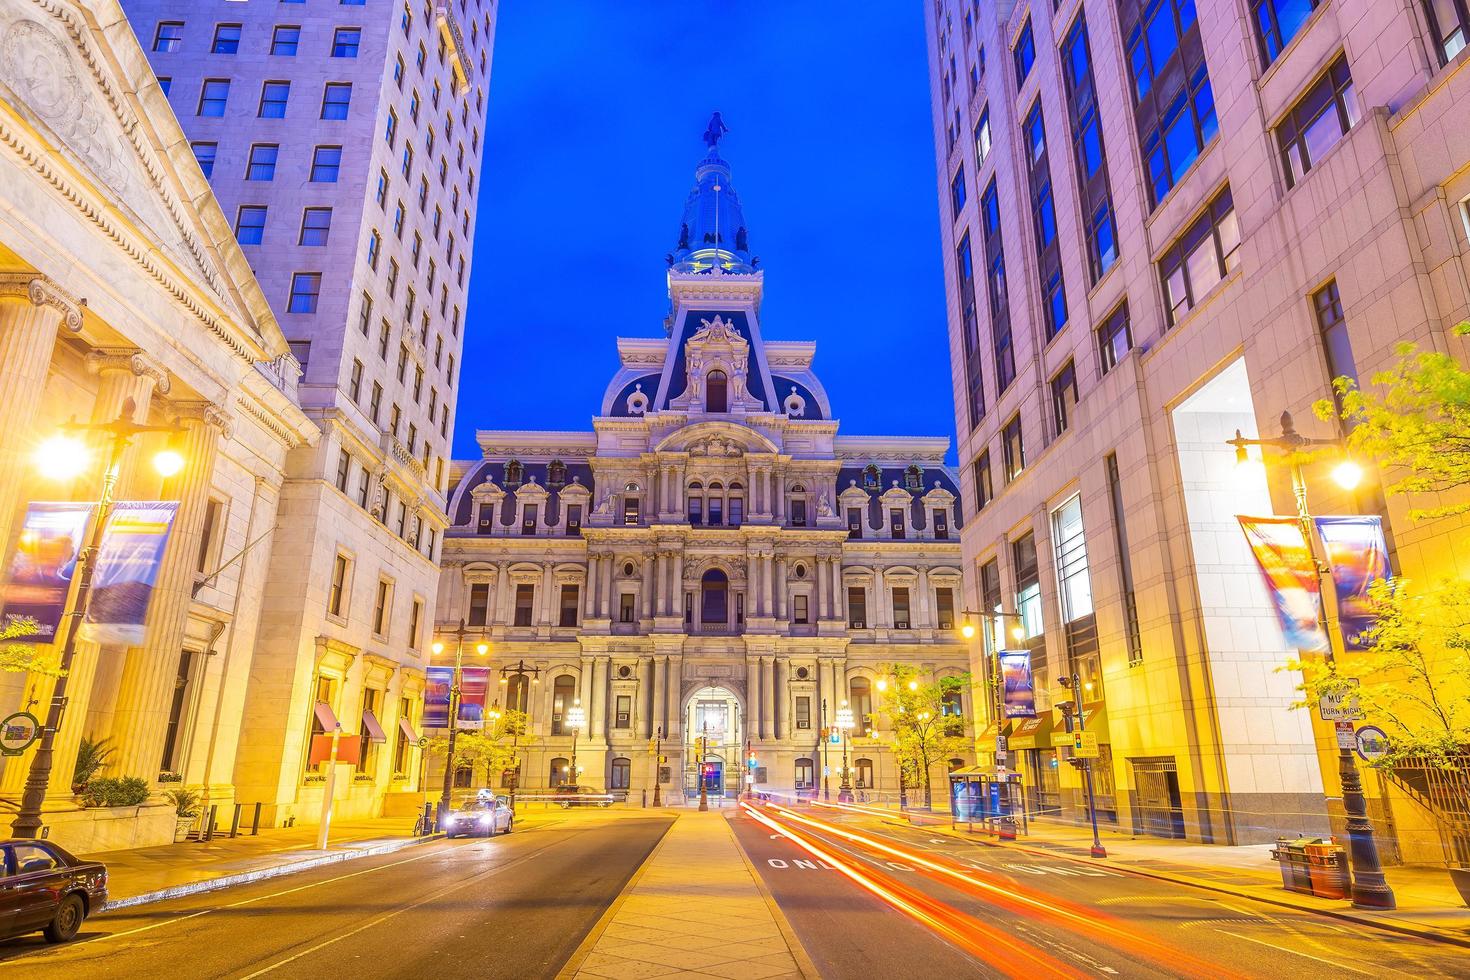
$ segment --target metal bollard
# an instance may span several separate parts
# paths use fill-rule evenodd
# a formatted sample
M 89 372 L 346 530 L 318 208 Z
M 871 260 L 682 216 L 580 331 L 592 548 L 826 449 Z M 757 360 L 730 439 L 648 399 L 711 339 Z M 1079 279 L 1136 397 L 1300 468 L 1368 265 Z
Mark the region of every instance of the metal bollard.
M 251 835 L 254 836 L 258 835 L 262 806 L 262 802 L 257 802 L 254 806 L 254 812 Z
M 206 842 L 212 840 L 214 835 L 218 805 L 213 803 L 210 807 L 207 822 L 203 833 L 200 838 Z
M 229 836 L 232 839 L 237 836 L 239 827 L 243 804 L 236 802 L 233 809 L 232 821 Z

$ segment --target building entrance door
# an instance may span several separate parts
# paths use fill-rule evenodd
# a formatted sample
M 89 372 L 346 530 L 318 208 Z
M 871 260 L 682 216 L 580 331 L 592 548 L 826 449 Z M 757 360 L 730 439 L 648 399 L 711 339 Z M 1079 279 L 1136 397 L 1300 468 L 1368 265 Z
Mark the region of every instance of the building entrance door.
M 1171 757 L 1150 757 L 1129 760 L 1134 782 L 1133 801 L 1133 816 L 1134 832 L 1169 838 L 1181 838 L 1185 836 L 1181 797 L 1175 760 Z
M 702 763 L 702 778 L 707 795 L 719 796 L 722 791 L 724 783 L 723 768 L 723 761 L 712 757 Z

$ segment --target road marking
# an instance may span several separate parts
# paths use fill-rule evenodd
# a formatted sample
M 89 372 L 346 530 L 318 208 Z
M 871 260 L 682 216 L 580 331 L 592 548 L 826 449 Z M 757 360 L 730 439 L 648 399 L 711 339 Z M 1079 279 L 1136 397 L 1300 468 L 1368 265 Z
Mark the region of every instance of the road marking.
M 1312 960 L 1360 975 L 1369 976 L 1374 976 L 1375 974 L 1347 966 L 1339 962 L 1320 957 L 1266 941 L 1224 930 L 1217 930 L 1223 934 L 1239 939 Z

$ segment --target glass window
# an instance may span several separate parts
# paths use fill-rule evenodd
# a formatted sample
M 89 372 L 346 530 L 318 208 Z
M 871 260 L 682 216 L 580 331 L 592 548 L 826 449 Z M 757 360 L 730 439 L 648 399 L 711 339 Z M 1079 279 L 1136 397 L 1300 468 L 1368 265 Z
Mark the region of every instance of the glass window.
M 184 22 L 168 22 L 161 22 L 157 24 L 152 51 L 157 52 L 177 52 L 182 45 Z
M 1310 89 L 1298 100 L 1277 129 L 1277 139 L 1289 188 L 1294 185 L 1337 143 L 1356 122 L 1359 116 L 1354 87 L 1345 57 L 1340 55 Z
M 512 625 L 519 626 L 532 626 L 534 610 L 534 584 L 517 584 L 515 592 L 514 620 Z
M 1126 300 L 1118 306 L 1103 322 L 1097 329 L 1097 339 L 1101 370 L 1104 375 L 1114 368 L 1131 349 L 1132 345 L 1131 331 Z
M 310 174 L 310 182 L 337 182 L 339 176 L 342 153 L 342 146 L 318 146 L 314 150 Z
M 850 628 L 859 629 L 866 627 L 866 590 L 862 587 L 848 587 L 848 624 Z
M 276 56 L 296 56 L 299 47 L 300 31 L 299 26 L 276 26 L 273 31 L 270 54 Z
M 1086 228 L 1090 275 L 1094 284 L 1114 265 L 1118 256 L 1117 234 L 1108 181 L 1104 146 L 1098 113 L 1095 81 L 1091 67 L 1091 54 L 1085 17 L 1079 16 L 1063 41 L 1062 62 L 1078 181 L 1078 188 L 1084 213 L 1087 217 Z
M 1193 163 L 1217 130 L 1214 102 L 1193 0 L 1119 0 L 1120 19 L 1133 81 L 1135 103 L 1134 112 L 1152 207 L 1156 207 Z
M 1269 66 L 1293 38 L 1318 5 L 1319 0 L 1250 0 L 1263 64 Z
M 324 87 L 320 118 L 327 120 L 344 120 L 348 118 L 352 87 L 351 83 L 341 82 L 328 82 Z
M 1005 425 L 1002 431 L 1003 459 L 1006 481 L 1010 482 L 1020 475 L 1025 466 L 1025 460 L 1020 417 L 1018 413 Z
M 1239 232 L 1228 186 L 1214 199 L 1206 210 L 1165 253 L 1158 265 L 1169 309 L 1169 322 L 1172 326 L 1238 265 Z
M 974 135 L 977 166 L 981 165 L 989 154 L 992 144 L 992 137 L 987 106 L 981 113 L 980 118 L 974 129 Z
M 306 208 L 303 213 L 303 217 L 298 244 L 302 246 L 325 246 L 328 242 L 330 232 L 332 213 L 332 208 Z
M 290 83 L 286 81 L 268 81 L 263 83 L 258 113 L 258 118 L 284 118 L 286 113 Z
M 262 243 L 267 211 L 267 206 L 241 205 L 238 210 L 235 230 L 238 243 L 242 245 L 258 245 Z
M 989 449 L 982 451 L 973 464 L 973 476 L 977 509 L 983 509 L 994 497 Z
M 892 590 L 894 625 L 897 629 L 911 629 L 910 613 L 909 590 L 905 587 L 896 587 Z
M 1422 0 L 1441 65 L 1446 64 L 1464 49 L 1470 32 L 1470 6 L 1463 0 Z
M 279 146 L 275 144 L 256 144 L 251 147 L 248 158 L 246 179 L 254 181 L 273 181 L 278 155 Z
M 354 58 L 358 55 L 361 37 L 361 29 L 344 27 L 335 29 L 331 57 Z
M 961 214 L 966 201 L 966 189 L 964 168 L 962 163 L 951 182 L 951 194 L 952 214 L 953 220 L 958 220 Z
M 1061 611 L 1064 622 L 1072 622 L 1093 612 L 1093 604 L 1087 562 L 1080 495 L 1071 498 L 1052 514 L 1053 538 L 1055 547 Z
M 241 24 L 220 24 L 216 26 L 211 52 L 217 54 L 234 54 L 238 52 L 241 35 Z
M 576 584 L 568 584 L 561 587 L 561 591 L 558 626 L 563 627 L 575 627 L 578 623 L 580 604 L 580 587 Z
M 1011 543 L 1012 561 L 1016 582 L 1016 607 L 1024 641 L 1044 635 L 1043 609 L 1039 578 L 1039 572 L 1034 534 L 1028 532 Z
M 1013 50 L 1017 84 L 1018 88 L 1024 84 L 1035 61 L 1035 44 L 1031 21 L 1028 19 L 1023 27 Z
M 204 176 L 207 178 L 211 177 L 217 154 L 217 144 L 213 142 L 195 142 L 190 144 L 192 150 Z
M 299 272 L 292 275 L 288 307 L 289 313 L 315 313 L 321 284 L 321 275 L 317 273 L 307 273 Z
M 1069 361 L 1050 382 L 1055 432 L 1058 437 L 1069 428 L 1078 399 L 1078 390 L 1074 365 L 1073 361 Z
M 205 79 L 202 85 L 197 115 L 203 117 L 222 117 L 225 112 L 230 84 L 227 79 Z

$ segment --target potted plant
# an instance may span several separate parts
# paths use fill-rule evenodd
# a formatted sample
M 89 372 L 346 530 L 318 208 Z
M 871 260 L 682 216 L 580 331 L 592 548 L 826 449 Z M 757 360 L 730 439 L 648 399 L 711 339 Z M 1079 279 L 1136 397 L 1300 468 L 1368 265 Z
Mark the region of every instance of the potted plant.
M 176 808 L 176 817 L 175 842 L 184 842 L 200 811 L 202 799 L 198 791 L 181 788 L 167 791 L 164 795 Z
M 83 736 L 79 743 L 72 781 L 73 794 L 82 795 L 90 781 L 104 768 L 109 764 L 116 750 L 109 737 L 96 740 Z

